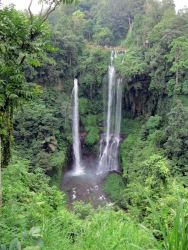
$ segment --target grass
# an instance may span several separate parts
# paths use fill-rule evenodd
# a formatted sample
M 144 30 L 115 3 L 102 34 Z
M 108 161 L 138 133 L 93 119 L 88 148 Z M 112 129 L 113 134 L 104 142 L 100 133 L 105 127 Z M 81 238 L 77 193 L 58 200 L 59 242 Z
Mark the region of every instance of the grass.
M 113 211 L 113 208 L 109 208 L 99 208 L 93 216 L 88 217 L 84 220 L 79 219 L 74 215 L 70 216 L 69 211 L 65 214 L 48 221 L 45 221 L 43 225 L 43 233 L 44 249 L 47 250 L 105 250 L 107 249 L 110 250 L 116 249 L 117 250 L 129 249 L 127 250 L 133 250 L 136 248 L 130 244 L 134 243 L 141 246 L 145 250 L 151 248 L 153 243 L 148 233 L 144 229 L 140 228 L 133 223 L 129 218 L 127 214 L 120 210 L 116 212 Z
M 174 215 L 172 228 L 169 228 L 168 224 L 164 225 L 163 225 L 161 221 L 160 216 L 155 207 L 154 204 L 151 199 L 147 196 L 147 198 L 151 206 L 152 210 L 152 211 L 159 226 L 159 230 L 151 230 L 142 225 L 141 226 L 144 230 L 148 232 L 153 240 L 157 250 L 187 250 L 188 248 L 188 223 L 186 220 L 184 213 L 184 200 L 180 198 L 179 199 L 179 205 L 176 212 L 172 210 Z M 160 240 L 156 239 L 155 234 L 156 233 L 160 233 L 162 239 Z M 136 248 L 141 250 L 145 250 L 146 249 L 140 247 L 139 245 L 133 244 Z

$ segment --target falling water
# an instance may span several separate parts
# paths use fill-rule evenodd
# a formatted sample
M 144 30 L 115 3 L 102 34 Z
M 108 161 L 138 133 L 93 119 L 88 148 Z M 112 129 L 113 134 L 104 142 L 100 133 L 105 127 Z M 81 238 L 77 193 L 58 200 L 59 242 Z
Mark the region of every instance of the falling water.
M 117 52 L 112 52 L 111 57 L 111 61 L 109 66 L 108 75 L 109 73 L 108 88 L 108 103 L 107 112 L 106 129 L 106 133 L 102 135 L 102 137 L 100 141 L 100 151 L 98 172 L 99 174 L 104 173 L 108 171 L 114 170 L 118 170 L 119 168 L 118 159 L 119 139 L 121 119 L 121 113 L 122 93 L 121 84 L 122 80 L 120 79 L 115 80 L 115 71 L 113 63 L 113 59 L 117 56 Z
M 116 99 L 116 110 L 115 125 L 115 135 L 118 139 L 119 137 L 120 132 L 121 118 L 122 102 L 122 89 L 121 87 L 122 79 L 120 78 L 117 79 L 117 84 Z
M 73 171 L 73 175 L 80 175 L 84 173 L 83 167 L 81 165 L 81 161 L 80 146 L 79 129 L 79 122 L 78 105 L 78 81 L 75 77 L 74 81 L 73 96 L 73 121 L 72 126 L 73 142 L 74 160 Z
M 121 85 L 122 79 L 117 79 L 116 90 L 116 100 L 115 117 L 115 126 L 114 133 L 110 147 L 110 156 L 109 154 L 110 159 L 110 163 L 111 169 L 109 170 L 118 170 L 119 167 L 118 160 L 119 143 L 120 139 L 119 135 L 120 135 L 121 116 L 122 102 L 122 90 Z

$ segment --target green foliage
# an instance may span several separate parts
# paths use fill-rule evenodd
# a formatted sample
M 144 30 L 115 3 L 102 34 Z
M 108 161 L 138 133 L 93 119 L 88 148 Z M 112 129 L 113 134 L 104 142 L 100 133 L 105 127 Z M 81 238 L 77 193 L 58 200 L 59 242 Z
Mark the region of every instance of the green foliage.
M 166 135 L 166 141 L 164 145 L 165 150 L 168 157 L 173 160 L 174 164 L 178 166 L 180 170 L 178 170 L 181 175 L 185 176 L 185 181 L 187 184 L 187 177 L 186 179 L 187 171 L 187 137 L 188 133 L 187 128 L 187 122 L 188 113 L 187 108 L 186 108 L 181 104 L 177 104 L 171 111 L 168 115 L 168 123 L 166 128 L 164 131 L 165 137 Z
M 138 183 L 142 183 L 143 186 L 146 186 L 146 188 L 150 194 L 151 195 L 158 196 L 156 195 L 161 195 L 161 192 L 165 189 L 167 184 L 168 184 L 169 172 L 168 166 L 169 164 L 167 160 L 159 155 L 153 154 L 155 155 L 150 156 L 147 160 L 143 161 L 132 169 L 129 170 L 129 177 L 130 179 L 134 178 L 136 179 Z M 132 183 L 129 184 L 132 186 Z
M 187 164 L 187 116 L 187 92 L 187 29 L 188 25 L 187 10 L 175 14 L 173 1 L 138 0 L 122 1 L 92 0 L 88 3 L 83 0 L 77 7 L 61 5 L 49 19 L 52 28 L 50 44 L 49 39 L 50 29 L 40 16 L 30 16 L 17 11 L 11 7 L 1 11 L 0 54 L 0 121 L 5 163 L 8 163 L 10 153 L 12 122 L 14 108 L 34 99 L 30 107 L 23 106 L 24 114 L 18 109 L 14 116 L 14 138 L 15 154 L 31 160 L 31 164 L 26 160 L 14 160 L 8 168 L 3 170 L 3 197 L 4 206 L 0 215 L 0 237 L 4 246 L 19 244 L 24 248 L 33 243 L 22 239 L 22 232 L 29 232 L 30 228 L 40 228 L 45 250 L 70 249 L 135 249 L 136 244 L 141 249 L 154 249 L 154 247 L 170 249 L 186 249 L 182 239 L 187 240 L 187 226 L 185 222 L 187 215 L 187 204 L 181 201 L 173 227 L 173 214 L 171 208 L 176 210 L 177 206 L 176 190 L 178 189 L 182 197 L 187 199 Z M 123 117 L 139 117 L 135 119 L 122 119 L 121 132 L 128 137 L 122 142 L 120 152 L 121 165 L 125 182 L 118 176 L 109 176 L 105 183 L 105 190 L 111 195 L 115 202 L 128 209 L 126 214 L 121 210 L 114 212 L 114 206 L 109 204 L 104 208 L 93 210 L 90 204 L 74 203 L 73 212 L 66 210 L 62 195 L 56 188 L 50 188 L 48 182 L 57 184 L 60 179 L 62 166 L 64 167 L 70 155 L 72 139 L 70 127 L 72 116 L 70 95 L 73 85 L 73 78 L 77 75 L 79 82 L 79 106 L 81 130 L 88 132 L 85 142 L 87 148 L 94 150 L 99 137 L 99 129 L 103 120 L 103 90 L 107 85 L 107 73 L 111 50 L 107 48 L 96 48 L 92 41 L 109 46 L 123 43 L 126 36 L 125 46 L 130 47 L 125 54 L 120 53 L 114 61 L 117 76 L 122 78 L 123 100 Z M 145 227 L 154 229 L 155 242 L 150 237 L 151 233 L 135 226 L 133 221 L 142 222 Z M 144 192 L 151 197 L 157 208 L 153 213 Z M 41 91 L 40 87 L 32 82 L 43 84 L 43 95 L 36 97 Z M 44 175 L 44 171 L 53 178 L 50 180 Z M 184 216 L 182 208 L 184 204 L 185 209 Z M 159 224 L 164 224 L 163 230 Z
M 48 184 L 50 179 L 46 177 L 41 169 L 38 169 L 34 172 L 29 171 L 30 167 L 28 161 L 24 160 L 14 159 L 10 166 L 2 170 L 3 185 L 2 189 L 3 193 L 3 206 L 2 210 L 0 227 L 1 227 L 0 233 L 1 243 L 6 245 L 14 238 L 20 238 L 23 231 L 28 231 L 32 227 L 37 224 L 42 226 L 43 219 L 51 217 L 53 212 L 64 206 L 63 198 L 62 193 L 58 191 L 55 187 L 50 188 Z M 24 245 L 27 244 L 26 241 L 20 242 Z M 33 230 L 30 234 L 30 237 L 34 232 Z
M 150 31 L 147 38 L 149 41 L 150 42 L 158 43 L 162 37 L 165 31 L 168 27 L 172 21 L 175 17 L 175 9 L 171 6 L 169 6 L 171 7 L 164 11 L 162 19 L 158 24 L 156 24 L 152 30 L 153 31 Z
M 107 27 L 103 28 L 101 27 L 97 29 L 97 30 L 98 31 L 94 30 L 95 32 L 94 37 L 93 35 L 95 43 L 100 45 L 102 46 L 109 45 L 111 40 L 112 40 L 113 36 L 112 37 L 112 33 Z
M 79 10 L 75 11 L 72 15 L 75 26 L 75 30 L 77 34 L 80 34 L 81 32 L 81 28 L 84 18 L 84 13 Z
M 79 218 L 83 220 L 86 219 L 87 216 L 93 216 L 95 212 L 91 204 L 90 203 L 86 204 L 82 201 L 76 201 L 74 202 L 73 203 L 73 210 L 74 212 L 78 217 Z
M 136 127 L 133 122 L 129 124 L 126 120 L 124 121 L 128 128 L 129 134 L 122 144 L 120 152 L 121 160 L 121 165 L 123 168 L 123 174 L 126 179 L 126 185 L 123 192 L 121 189 L 121 198 L 120 202 L 122 206 L 127 208 L 132 217 L 138 222 L 142 223 L 150 229 L 154 228 L 158 231 L 160 229 L 152 212 L 147 199 L 144 194 L 145 193 L 149 196 L 157 206 L 157 211 L 161 218 L 162 224 L 168 224 L 169 230 L 171 230 L 173 223 L 171 208 L 176 209 L 177 207 L 177 189 L 181 193 L 182 197 L 187 197 L 187 190 L 183 187 L 183 183 L 186 183 L 185 178 L 183 182 L 180 172 L 180 169 L 178 170 L 173 161 L 169 161 L 165 156 L 163 146 L 166 141 L 163 128 L 159 129 L 159 125 L 161 128 L 161 118 L 158 114 L 150 117 L 142 126 L 139 134 L 138 127 L 136 133 Z M 157 239 L 161 239 L 161 234 L 156 230 L 154 234 Z M 172 118 L 178 123 L 180 119 L 176 117 L 173 112 Z M 178 113 L 181 117 L 179 108 L 177 104 L 175 108 L 179 109 Z M 177 129 L 173 128 L 173 132 L 177 134 Z M 175 172 L 177 177 L 177 183 L 174 177 Z M 135 121 L 142 123 L 144 122 L 137 119 Z M 132 131 L 130 125 L 132 123 Z M 177 147 L 171 146 L 175 149 Z
M 127 50 L 123 59 L 124 60 L 119 60 L 118 57 L 115 61 L 115 68 L 119 76 L 122 77 L 123 82 L 125 99 L 124 103 L 124 107 L 127 109 L 132 111 L 133 115 L 138 114 L 144 114 L 147 112 L 147 108 L 146 104 L 148 101 L 148 92 L 145 91 L 147 88 L 149 84 L 149 79 L 148 75 L 149 71 L 149 67 L 148 63 L 145 59 L 145 49 L 141 47 L 132 47 Z
M 96 126 L 97 124 L 97 116 L 95 115 L 88 115 L 82 118 L 82 122 L 86 131 L 89 131 L 90 130 L 92 126 Z
M 129 182 L 126 189 L 126 196 L 123 197 L 125 203 L 135 220 L 140 222 L 144 221 L 144 224 L 151 228 L 157 227 L 156 222 L 154 218 L 150 208 L 148 206 L 148 202 L 144 194 L 143 195 L 143 190 L 150 196 L 152 200 L 158 204 L 158 210 L 161 216 L 162 220 L 169 222 L 169 226 L 171 226 L 170 218 L 171 214 L 170 210 L 168 206 L 175 208 L 177 204 L 176 193 L 178 186 L 173 180 L 170 176 L 169 163 L 166 159 L 158 155 L 152 155 L 149 159 L 142 162 L 143 163 L 138 164 L 137 168 L 131 169 L 129 172 Z M 180 185 L 180 189 L 184 191 L 184 188 Z
M 125 41 L 121 44 L 124 45 L 129 48 L 130 47 L 133 45 L 134 40 L 133 39 L 130 31 L 128 31 Z
M 182 84 L 182 93 L 186 95 L 188 94 L 188 82 L 186 78 L 185 78 Z
M 28 15 L 16 10 L 13 5 L 11 5 L 3 8 L 0 13 L 1 22 L 0 27 L 1 30 L 0 35 L 0 41 L 1 45 L 0 50 L 1 51 L 0 58 L 0 79 L 1 77 L 0 96 L 1 101 L 0 110 L 1 121 L 0 128 L 0 133 L 2 136 L 2 152 L 4 157 L 1 163 L 5 166 L 8 164 L 11 154 L 10 148 L 11 144 L 12 133 L 13 113 L 14 109 L 31 99 L 37 91 L 33 87 L 36 85 L 30 86 L 26 83 L 25 75 L 22 72 L 24 60 L 35 66 L 39 66 L 41 61 L 45 61 L 53 64 L 55 61 L 47 57 L 46 51 L 55 51 L 54 47 L 49 44 L 49 27 L 47 22 L 45 22 L 47 17 L 43 14 L 37 15 Z M 48 11 L 51 11 L 51 5 L 49 9 L 45 14 L 49 15 Z
M 129 80 L 130 82 L 131 78 L 134 78 L 143 74 L 146 74 L 148 66 L 146 62 L 143 60 L 144 58 L 143 50 L 142 49 L 137 47 L 137 48 L 130 49 L 127 51 L 126 52 L 124 61 L 120 67 L 122 68 L 120 68 L 123 78 L 126 78 L 128 82 Z
M 44 243 L 44 249 L 52 249 L 56 250 L 60 247 L 71 249 L 87 249 L 91 248 L 98 249 L 108 248 L 113 245 L 117 249 L 135 249 L 130 246 L 131 242 L 147 248 L 152 246 L 152 242 L 148 238 L 148 234 L 143 230 L 136 227 L 126 213 L 120 210 L 115 212 L 112 205 L 105 208 L 98 208 L 95 212 L 91 205 L 77 202 L 73 203 L 75 208 L 74 212 L 68 211 L 63 201 L 62 193 L 53 188 L 48 186 L 48 180 L 41 171 L 37 170 L 36 173 L 28 172 L 28 162 L 21 160 L 15 160 L 12 164 L 3 170 L 3 177 L 4 183 L 3 187 L 4 199 L 4 205 L 2 209 L 0 228 L 0 232 L 1 244 L 4 245 L 3 250 L 7 246 L 15 244 L 21 245 L 22 249 L 40 249 Z
M 170 96 L 171 97 L 174 93 L 174 88 L 176 83 L 174 79 L 170 79 L 167 83 L 166 88 L 168 96 Z
M 176 75 L 176 84 L 179 83 L 179 70 L 186 70 L 188 67 L 187 53 L 188 45 L 188 38 L 185 36 L 180 36 L 172 41 L 169 46 L 170 50 L 170 53 L 167 55 L 166 56 L 169 62 L 173 63 L 171 69 L 170 67 L 170 71 L 175 73 Z
M 173 224 L 172 229 L 167 225 L 163 225 L 160 218 L 160 214 L 157 211 L 152 201 L 148 196 L 147 198 L 152 208 L 152 211 L 158 224 L 160 229 L 159 233 L 161 233 L 162 237 L 162 242 L 158 241 L 155 237 L 155 230 L 151 231 L 142 225 L 141 225 L 144 229 L 150 233 L 152 237 L 154 242 L 155 242 L 158 249 L 162 249 L 173 250 L 173 249 L 182 250 L 186 249 L 188 246 L 188 238 L 187 233 L 188 227 L 184 212 L 184 205 L 185 201 L 184 200 L 179 198 L 179 205 L 176 212 L 173 209 Z
M 129 244 L 135 241 L 139 245 L 146 249 L 153 247 L 147 239 L 147 235 L 144 231 L 139 229 L 133 224 L 132 224 L 131 220 L 124 212 L 120 210 L 115 213 L 110 206 L 105 209 L 100 209 L 97 213 L 96 212 L 89 223 L 85 223 L 84 230 L 82 236 L 84 241 L 79 241 L 80 245 L 77 246 L 81 249 L 87 249 L 91 248 L 96 249 L 111 249 L 115 248 L 119 250 L 124 249 L 129 249 L 131 250 L 136 249 Z
M 85 140 L 85 145 L 90 148 L 91 147 L 92 147 L 98 142 L 100 138 L 99 133 L 99 129 L 95 127 L 90 127 L 89 133 L 88 134 Z
M 116 173 L 111 173 L 105 178 L 104 185 L 103 189 L 105 193 L 109 195 L 117 204 L 121 204 L 122 194 L 125 188 L 125 185 L 121 176 Z
M 170 54 L 168 56 L 168 61 L 170 62 L 174 61 L 173 65 L 171 69 L 172 72 L 175 72 L 176 67 L 183 67 L 187 68 L 187 63 L 186 56 L 188 44 L 188 38 L 184 36 L 182 36 L 173 40 L 171 44 L 169 46 L 170 50 Z
M 6 249 L 13 250 L 17 249 L 19 250 L 23 249 L 24 250 L 38 250 L 43 247 L 42 235 L 40 233 L 40 228 L 38 227 L 33 227 L 27 232 L 23 232 L 23 236 L 27 244 L 31 242 L 33 246 L 27 246 L 26 248 L 22 248 L 22 244 L 21 243 L 18 239 L 18 238 L 13 239 L 10 243 L 9 248 L 8 248 L 4 245 L 1 244 L 1 249 L 4 250 L 8 250 Z
M 166 89 L 167 93 L 169 97 L 172 97 L 176 95 L 187 94 L 187 83 L 186 79 L 181 81 L 184 81 L 178 84 L 176 84 L 175 79 L 171 79 L 167 82 Z M 178 98 L 180 98 L 179 95 Z
M 82 27 L 83 32 L 83 36 L 89 41 L 91 40 L 93 35 L 93 31 L 94 21 L 91 19 L 87 20 L 83 23 L 83 29 Z
M 160 123 L 162 119 L 162 117 L 158 115 L 154 115 L 156 116 L 150 116 L 150 117 L 146 123 L 146 127 L 148 130 L 149 134 L 152 134 L 155 130 L 159 128 Z
M 90 105 L 89 100 L 83 97 L 79 98 L 79 111 L 80 115 L 85 117 L 86 113 L 87 115 L 89 110 L 90 112 Z
M 96 42 L 101 42 L 103 46 L 104 45 L 105 41 L 105 37 L 111 39 L 105 42 L 107 42 L 109 42 L 108 45 L 113 45 L 120 41 L 120 39 L 124 38 L 128 29 L 128 19 L 126 15 L 126 8 L 128 8 L 128 3 L 120 1 L 116 1 L 116 5 L 113 5 L 113 1 L 110 0 L 109 2 L 103 1 L 98 1 L 94 2 L 93 0 L 94 5 L 92 6 L 91 11 L 92 15 L 95 15 L 95 21 L 93 30 L 94 32 L 93 38 L 96 39 Z M 115 12 L 119 14 L 117 16 Z
M 80 86 L 79 91 L 80 95 L 78 96 L 87 98 L 91 101 L 94 101 L 90 107 L 91 108 L 97 100 L 99 102 L 98 103 L 97 107 L 93 108 L 92 112 L 93 114 L 102 109 L 102 86 L 103 78 L 106 73 L 108 69 L 108 65 L 110 56 L 110 50 L 104 50 L 100 48 L 95 48 L 90 51 L 89 50 L 85 50 L 82 57 L 79 58 L 79 70 L 80 74 L 79 79 Z
M 128 164 L 127 163 L 127 157 L 134 144 L 135 140 L 135 137 L 132 135 L 128 135 L 128 136 L 125 141 L 121 144 L 120 152 L 121 160 L 121 165 L 123 169 L 123 172 L 125 178 L 127 175 Z
M 134 146 L 134 143 L 138 136 L 139 126 L 139 122 L 138 124 L 136 120 L 127 119 L 123 119 L 122 121 L 121 130 L 122 134 L 128 135 L 127 136 L 123 142 L 121 143 L 120 150 L 120 156 L 121 166 L 123 169 L 123 174 L 125 178 L 127 176 L 127 172 L 129 165 L 127 158 L 130 152 Z
M 81 115 L 81 120 L 84 127 L 84 130 L 88 132 L 87 136 L 85 140 L 85 145 L 89 148 L 94 149 L 94 145 L 98 142 L 100 138 L 99 134 L 99 130 L 97 126 L 98 121 L 97 120 L 97 116 L 95 115 L 90 115 L 92 114 L 87 115 L 86 113 L 89 113 L 89 106 L 88 108 L 89 103 L 87 99 L 81 98 L 80 97 Z
M 49 174 L 56 174 L 56 178 L 57 180 L 61 178 L 61 169 L 66 163 L 68 158 L 67 157 L 69 146 L 72 140 L 71 131 L 71 126 L 70 126 L 72 115 L 71 102 L 69 98 L 65 94 L 56 90 L 48 89 L 43 91 L 43 95 L 39 98 L 36 98 L 32 103 L 31 101 L 30 106 L 26 105 L 23 108 L 23 110 L 18 110 L 15 115 L 14 124 L 14 144 L 19 151 L 19 155 L 22 155 L 30 160 L 34 168 L 39 167 L 43 168 Z M 28 149 L 27 153 L 23 151 L 26 146 Z

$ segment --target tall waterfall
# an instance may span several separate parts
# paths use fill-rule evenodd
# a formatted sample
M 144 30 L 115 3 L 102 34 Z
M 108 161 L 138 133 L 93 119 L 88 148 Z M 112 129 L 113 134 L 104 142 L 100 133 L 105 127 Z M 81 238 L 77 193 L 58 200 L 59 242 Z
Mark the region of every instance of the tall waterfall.
M 96 171 L 100 174 L 113 170 L 119 170 L 118 157 L 119 142 L 120 140 L 119 136 L 120 132 L 121 116 L 122 92 L 121 84 L 122 80 L 118 78 L 116 81 L 115 73 L 115 69 L 113 63 L 113 59 L 117 56 L 117 52 L 112 52 L 111 55 L 109 68 L 108 73 L 109 77 L 108 82 L 108 100 L 107 111 L 106 126 L 106 130 L 102 137 L 100 141 L 100 151 L 98 171 Z
M 83 167 L 81 166 L 82 162 L 81 161 L 80 146 L 79 129 L 79 117 L 78 106 L 79 108 L 78 101 L 78 81 L 75 77 L 74 81 L 73 96 L 73 120 L 72 125 L 73 143 L 74 160 L 73 171 L 73 175 L 80 175 L 84 173 Z

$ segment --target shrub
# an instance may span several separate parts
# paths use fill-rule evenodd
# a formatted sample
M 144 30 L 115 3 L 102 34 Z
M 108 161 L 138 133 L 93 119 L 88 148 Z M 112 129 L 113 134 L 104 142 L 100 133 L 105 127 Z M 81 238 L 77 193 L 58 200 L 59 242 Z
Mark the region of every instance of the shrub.
M 100 137 L 98 133 L 99 133 L 99 132 L 98 128 L 94 127 L 91 127 L 89 132 L 85 140 L 85 145 L 90 148 L 91 148 L 99 141 Z
M 151 134 L 159 127 L 161 120 L 162 122 L 162 117 L 158 115 L 154 115 L 156 116 L 150 116 L 150 117 L 146 123 L 146 127 L 149 131 L 149 134 Z
M 122 178 L 119 174 L 115 173 L 110 173 L 106 178 L 104 184 L 103 191 L 111 197 L 115 202 L 120 203 L 122 198 L 121 195 L 123 192 L 125 188 L 125 185 Z

